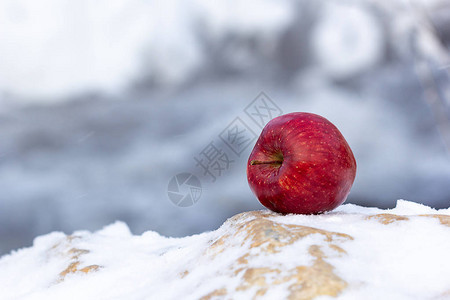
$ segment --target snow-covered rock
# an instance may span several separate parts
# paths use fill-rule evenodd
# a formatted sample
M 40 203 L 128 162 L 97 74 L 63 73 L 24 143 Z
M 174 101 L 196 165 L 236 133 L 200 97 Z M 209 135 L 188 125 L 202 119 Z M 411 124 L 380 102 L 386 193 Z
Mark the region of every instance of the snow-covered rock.
M 329 299 L 447 299 L 450 295 L 450 209 L 438 210 L 410 202 L 399 200 L 395 209 L 390 210 L 344 205 L 332 212 L 321 215 L 281 215 L 267 211 L 252 211 L 239 214 L 229 219 L 217 230 L 183 238 L 168 238 L 151 231 L 138 236 L 132 235 L 124 223 L 118 222 L 94 233 L 79 231 L 69 235 L 57 232 L 36 238 L 32 247 L 16 251 L 0 259 L 0 299 L 223 299 L 286 299 Z

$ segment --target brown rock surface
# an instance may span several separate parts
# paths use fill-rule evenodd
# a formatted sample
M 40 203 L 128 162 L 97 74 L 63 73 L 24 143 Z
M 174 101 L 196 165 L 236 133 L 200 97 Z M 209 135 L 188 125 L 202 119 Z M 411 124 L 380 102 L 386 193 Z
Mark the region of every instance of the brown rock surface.
M 239 291 L 254 290 L 253 297 L 264 296 L 270 288 L 279 285 L 286 285 L 289 292 L 287 296 L 288 299 L 312 299 L 320 295 L 336 296 L 349 285 L 344 280 L 334 273 L 334 267 L 327 261 L 328 255 L 324 254 L 322 248 L 326 247 L 331 256 L 345 256 L 347 252 L 338 245 L 354 239 L 350 235 L 343 233 L 328 231 L 306 226 L 285 224 L 278 223 L 269 219 L 270 214 L 258 211 L 239 214 L 228 221 L 235 224 L 236 232 L 232 235 L 227 234 L 214 241 L 206 253 L 217 259 L 224 252 L 226 248 L 235 246 L 235 242 L 239 240 L 241 248 L 247 243 L 250 248 L 236 262 L 223 272 L 230 276 L 239 276 L 243 279 L 234 291 L 226 291 L 232 293 Z M 267 264 L 257 267 L 248 267 L 252 261 L 265 256 L 281 252 L 285 247 L 311 235 L 319 236 L 326 245 L 309 245 L 306 252 L 298 254 L 311 257 L 311 264 L 305 265 L 299 265 L 289 268 L 282 265 L 273 265 L 269 260 Z M 221 287 L 220 291 L 225 290 Z
M 90 252 L 88 250 L 76 248 L 73 245 L 74 240 L 82 238 L 78 236 L 68 235 L 65 240 L 59 242 L 50 248 L 48 255 L 50 256 L 55 255 L 66 257 L 69 259 L 69 263 L 67 267 L 59 273 L 58 282 L 64 281 L 66 275 L 76 273 L 84 273 L 86 274 L 93 271 L 96 271 L 101 267 L 97 265 L 91 265 L 83 266 L 82 261 L 82 256 Z

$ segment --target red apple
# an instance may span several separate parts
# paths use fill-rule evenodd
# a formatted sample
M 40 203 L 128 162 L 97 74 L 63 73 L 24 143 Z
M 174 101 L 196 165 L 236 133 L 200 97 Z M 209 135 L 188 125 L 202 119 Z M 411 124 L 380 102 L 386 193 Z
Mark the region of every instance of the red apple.
M 280 116 L 272 120 L 265 126 L 250 155 L 247 166 L 247 177 L 251 189 L 263 206 L 273 211 L 281 213 L 316 214 L 331 210 L 343 203 L 348 196 L 356 175 L 356 162 L 353 154 L 346 140 L 337 128 L 325 118 L 315 114 L 299 112 L 295 112 Z

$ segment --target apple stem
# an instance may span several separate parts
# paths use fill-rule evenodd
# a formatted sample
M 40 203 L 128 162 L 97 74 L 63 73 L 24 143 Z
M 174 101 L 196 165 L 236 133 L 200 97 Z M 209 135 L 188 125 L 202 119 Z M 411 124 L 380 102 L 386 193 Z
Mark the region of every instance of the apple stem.
M 250 163 L 250 165 L 254 165 L 269 164 L 274 164 L 281 165 L 282 163 L 283 162 L 278 160 L 268 161 L 262 161 L 252 160 Z

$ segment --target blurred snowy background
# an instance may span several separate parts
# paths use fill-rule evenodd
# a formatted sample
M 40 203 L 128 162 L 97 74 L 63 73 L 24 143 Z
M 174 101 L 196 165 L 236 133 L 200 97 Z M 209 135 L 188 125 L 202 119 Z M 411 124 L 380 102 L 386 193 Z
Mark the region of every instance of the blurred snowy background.
M 56 230 L 71 232 L 76 229 L 96 230 L 116 220 L 125 221 L 136 235 L 151 229 L 170 236 L 182 236 L 216 228 L 228 217 L 241 211 L 262 208 L 246 186 L 245 163 L 253 144 L 213 183 L 196 164 L 194 159 L 212 140 L 221 147 L 219 135 L 238 115 L 259 135 L 258 127 L 245 117 L 244 108 L 263 91 L 285 112 L 308 111 L 323 115 L 338 126 L 353 149 L 358 163 L 358 175 L 347 202 L 386 208 L 393 207 L 400 197 L 439 208 L 450 206 L 450 0 L 379 1 L 255 0 L 249 1 L 209 0 L 125 1 L 0 0 L 0 254 L 31 244 L 34 236 Z M 167 197 L 167 186 L 171 177 L 180 172 L 196 173 L 203 185 L 202 197 L 195 205 L 185 208 L 176 207 Z

